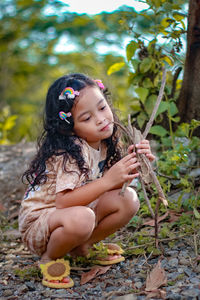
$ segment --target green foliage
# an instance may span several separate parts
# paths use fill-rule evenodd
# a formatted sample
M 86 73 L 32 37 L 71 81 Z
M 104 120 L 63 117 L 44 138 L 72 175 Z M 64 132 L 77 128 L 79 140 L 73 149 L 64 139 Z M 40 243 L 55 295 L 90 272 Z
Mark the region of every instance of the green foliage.
M 119 72 L 113 74 L 111 81 L 106 72 L 110 65 L 123 61 L 122 57 L 116 53 L 109 52 L 101 54 L 97 53 L 96 49 L 103 44 L 109 48 L 113 45 L 120 45 L 123 37 L 127 36 L 127 32 L 121 28 L 120 20 L 124 14 L 129 19 L 133 18 L 131 13 L 128 17 L 126 11 L 122 11 L 111 13 L 105 13 L 92 17 L 85 14 L 81 15 L 69 12 L 67 5 L 59 1 L 53 1 L 48 0 L 38 1 L 21 1 L 9 0 L 9 10 L 7 0 L 2 0 L 0 4 L 0 84 L 1 96 L 0 103 L 2 107 L 9 105 L 11 109 L 11 114 L 18 115 L 16 122 L 16 126 L 9 130 L 9 140 L 12 142 L 18 142 L 22 140 L 35 140 L 41 130 L 39 120 L 43 121 L 41 114 L 44 104 L 46 93 L 49 86 L 53 81 L 64 74 L 72 72 L 81 72 L 89 74 L 94 78 L 101 78 L 110 88 L 114 95 L 119 100 L 117 105 L 119 109 L 125 110 L 123 100 L 127 90 L 126 73 L 127 68 L 126 66 Z M 58 46 L 65 39 L 64 50 L 62 52 Z M 68 51 L 68 46 L 74 45 L 75 51 Z
M 10 141 L 8 137 L 10 131 L 12 130 L 16 123 L 16 119 L 19 117 L 16 115 L 12 115 L 10 114 L 10 110 L 9 106 L 5 106 L 0 113 L 0 144 L 2 144 L 6 145 L 10 144 Z
M 165 64 L 168 69 L 166 85 L 165 89 L 164 98 L 158 110 L 155 121 L 156 125 L 151 128 L 151 133 L 159 137 L 163 137 L 167 135 L 166 128 L 163 127 L 163 119 L 167 117 L 170 130 L 172 134 L 172 123 L 180 120 L 179 116 L 177 116 L 178 110 L 176 106 L 176 99 L 180 89 L 180 80 L 177 80 L 175 90 L 172 85 L 173 81 L 173 70 L 184 62 L 180 54 L 183 48 L 182 41 L 186 32 L 185 25 L 186 15 L 184 11 L 184 7 L 185 1 L 159 1 L 161 0 L 151 1 L 146 1 L 150 8 L 138 14 L 134 14 L 134 21 L 131 22 L 124 18 L 124 27 L 125 19 L 132 39 L 126 47 L 126 52 L 127 64 L 129 67 L 129 84 L 132 92 L 132 96 L 129 100 L 129 112 L 131 108 L 132 121 L 142 129 L 143 129 L 151 114 L 160 88 L 162 74 L 162 69 Z
M 29 268 L 19 269 L 15 269 L 14 271 L 15 275 L 17 275 L 22 280 L 29 281 L 33 279 L 39 281 L 40 281 L 42 277 L 41 274 L 40 269 L 37 267 L 27 267 Z
M 184 204 L 188 209 L 194 208 L 200 206 L 200 195 L 195 195 L 194 177 L 191 176 L 190 173 L 198 162 L 200 158 L 199 154 L 200 140 L 199 138 L 190 136 L 192 131 L 200 125 L 200 121 L 192 120 L 190 124 L 182 123 L 178 128 L 172 137 L 168 132 L 168 137 L 162 137 L 162 150 L 159 157 L 158 164 L 159 179 L 165 192 L 168 193 L 174 188 L 181 190 L 181 193 L 176 203 L 177 208 L 180 209 L 183 203 L 182 199 L 185 193 L 188 193 L 188 200 Z M 195 161 L 192 163 L 193 159 Z M 173 202 L 172 206 L 175 204 Z

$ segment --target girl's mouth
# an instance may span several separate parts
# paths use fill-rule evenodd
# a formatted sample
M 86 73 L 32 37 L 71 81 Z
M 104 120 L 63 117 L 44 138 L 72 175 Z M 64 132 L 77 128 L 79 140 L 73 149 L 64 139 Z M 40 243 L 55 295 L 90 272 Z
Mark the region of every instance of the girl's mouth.
M 103 127 L 100 131 L 105 131 L 109 129 L 110 125 L 110 123 L 107 124 L 107 125 Z

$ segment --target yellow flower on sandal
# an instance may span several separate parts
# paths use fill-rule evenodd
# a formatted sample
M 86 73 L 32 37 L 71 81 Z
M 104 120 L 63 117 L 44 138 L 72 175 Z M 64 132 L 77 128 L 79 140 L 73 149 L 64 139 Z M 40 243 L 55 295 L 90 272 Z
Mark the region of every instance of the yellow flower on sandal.
M 49 287 L 56 288 L 68 288 L 73 286 L 74 284 L 73 280 L 69 277 L 70 271 L 69 261 L 65 261 L 64 259 L 56 259 L 58 260 L 47 262 L 49 263 L 44 264 L 40 264 L 41 271 L 43 275 L 43 277 L 42 284 Z

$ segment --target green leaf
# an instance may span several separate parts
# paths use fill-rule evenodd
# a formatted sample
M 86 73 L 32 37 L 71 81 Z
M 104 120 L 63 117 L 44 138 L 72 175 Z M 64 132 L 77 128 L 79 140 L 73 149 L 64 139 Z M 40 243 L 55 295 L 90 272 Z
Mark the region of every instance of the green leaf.
M 143 82 L 143 87 L 148 88 L 152 88 L 153 86 L 153 84 L 150 78 L 146 77 Z
M 197 219 L 200 219 L 200 213 L 196 210 L 198 209 L 194 208 L 193 209 L 194 214 Z
M 153 94 L 149 96 L 145 102 L 145 107 L 146 111 L 148 114 L 150 116 L 155 105 L 155 104 L 157 97 L 157 96 Z
M 191 121 L 191 127 L 190 125 L 191 129 L 195 129 L 200 126 L 200 121 L 193 119 Z
M 152 0 L 152 2 L 155 6 L 155 7 L 159 8 L 161 4 L 160 1 L 161 0 Z
M 119 71 L 124 67 L 125 63 L 126 62 L 119 62 L 121 63 L 116 63 L 110 66 L 107 72 L 108 75 L 112 75 L 111 74 Z
M 135 52 L 136 51 L 138 47 L 138 43 L 134 41 L 132 41 L 127 45 L 126 49 L 126 53 L 127 59 L 129 62 L 133 56 L 134 56 Z
M 184 15 L 180 14 L 177 12 L 175 13 L 173 13 L 173 17 L 174 17 L 176 21 L 181 21 L 186 17 Z
M 167 135 L 167 130 L 161 126 L 159 125 L 155 125 L 153 126 L 152 126 L 149 132 L 153 134 L 157 135 L 161 137 L 163 137 Z
M 156 117 L 160 114 L 168 110 L 169 106 L 169 102 L 167 102 L 161 101 L 161 102 L 157 111 L 156 116 Z
M 142 102 L 144 103 L 148 95 L 148 89 L 141 87 L 139 87 L 135 89 L 135 91 L 139 97 Z
M 174 102 L 170 102 L 169 111 L 170 116 L 173 116 L 178 113 L 178 110 L 176 104 Z
M 140 66 L 140 70 L 142 73 L 146 73 L 147 71 L 151 69 L 152 63 L 152 59 L 148 57 L 146 58 L 144 58 L 141 63 Z
M 171 120 L 176 123 L 178 123 L 180 121 L 180 117 L 178 116 L 176 117 L 171 117 Z
M 140 61 L 136 59 L 132 59 L 131 62 L 132 65 L 135 71 L 137 70 L 139 62 Z
M 147 117 L 145 113 L 143 112 L 141 112 L 137 117 L 137 122 L 140 128 L 142 128 L 142 127 L 147 119 Z
M 170 24 L 174 23 L 174 20 L 169 18 L 164 18 L 165 19 L 162 19 L 161 24 L 164 28 L 168 28 L 166 27 L 170 26 Z
M 187 123 L 182 123 L 178 126 L 177 133 L 179 135 L 188 137 L 189 135 L 190 125 Z

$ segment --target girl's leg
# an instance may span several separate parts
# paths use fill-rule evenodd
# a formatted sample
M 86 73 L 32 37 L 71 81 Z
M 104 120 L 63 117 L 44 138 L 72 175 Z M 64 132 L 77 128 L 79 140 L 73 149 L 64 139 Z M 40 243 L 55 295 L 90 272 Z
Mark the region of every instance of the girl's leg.
M 138 210 L 140 205 L 136 192 L 132 188 L 127 188 L 123 197 L 119 194 L 120 190 L 119 189 L 108 192 L 104 194 L 100 197 L 96 208 L 97 226 L 94 230 L 92 234 L 86 242 L 82 245 L 73 250 L 74 254 L 79 255 L 86 255 L 89 249 L 93 244 L 102 240 L 118 230 L 120 228 L 126 225 L 132 217 L 136 214 Z
M 46 252 L 42 255 L 40 263 L 44 263 L 53 259 L 54 260 L 63 256 L 67 253 L 72 249 L 83 243 L 88 240 L 92 233 L 94 229 L 95 223 L 95 214 L 91 209 L 87 207 L 78 206 L 62 209 L 58 209 L 52 213 L 49 219 L 49 226 L 51 234 L 47 247 Z

